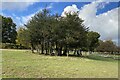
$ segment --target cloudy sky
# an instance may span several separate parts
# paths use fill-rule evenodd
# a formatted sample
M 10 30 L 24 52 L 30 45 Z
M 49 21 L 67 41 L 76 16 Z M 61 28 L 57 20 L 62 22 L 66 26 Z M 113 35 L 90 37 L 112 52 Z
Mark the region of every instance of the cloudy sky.
M 57 1 L 55 2 L 40 2 L 36 0 L 36 2 L 33 1 L 35 0 L 26 0 L 26 2 L 23 0 L 20 2 L 17 1 L 19 0 L 13 0 L 14 2 L 5 2 L 0 3 L 0 6 L 2 3 L 2 7 L 0 7 L 0 14 L 7 17 L 11 17 L 16 24 L 17 24 L 17 28 L 22 25 L 27 23 L 27 21 L 31 19 L 31 17 L 35 15 L 38 11 L 40 11 L 47 6 L 47 7 L 51 12 L 51 14 L 53 14 L 57 13 L 62 16 L 65 16 L 64 12 L 75 12 L 79 11 L 79 17 L 83 19 L 84 20 L 84 24 L 91 30 L 95 31 L 101 34 L 101 35 L 100 39 L 105 40 L 109 40 L 111 39 L 117 43 L 118 43 L 118 9 L 120 9 L 116 0 L 116 2 L 112 2 L 101 0 L 86 2 L 64 2 L 66 1 L 62 2 Z

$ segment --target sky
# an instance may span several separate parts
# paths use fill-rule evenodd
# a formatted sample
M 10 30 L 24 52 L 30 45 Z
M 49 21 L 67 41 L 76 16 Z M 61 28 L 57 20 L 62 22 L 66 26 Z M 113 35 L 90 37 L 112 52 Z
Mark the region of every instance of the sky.
M 90 30 L 98 32 L 101 36 L 100 39 L 105 40 L 112 40 L 116 42 L 118 45 L 118 13 L 118 9 L 120 9 L 120 8 L 117 1 L 115 2 L 111 2 L 103 0 L 99 1 L 101 0 L 86 2 L 88 1 L 84 2 L 65 2 L 66 1 L 62 2 L 57 1 L 55 2 L 40 2 L 38 1 L 34 2 L 34 0 L 31 0 L 24 2 L 24 0 L 21 2 L 20 2 L 16 0 L 12 0 L 15 2 L 1 2 L 0 5 L 2 4 L 2 7 L 0 7 L 0 15 L 6 16 L 7 17 L 11 17 L 13 19 L 14 23 L 16 23 L 18 29 L 21 25 L 22 26 L 28 22 L 31 18 L 32 17 L 38 12 L 42 10 L 42 9 L 46 7 L 48 9 L 49 9 L 51 14 L 53 14 L 57 13 L 62 16 L 65 17 L 65 12 L 69 13 L 70 11 L 71 13 L 79 11 L 79 17 L 84 20 L 84 24 L 87 28 L 88 26 Z

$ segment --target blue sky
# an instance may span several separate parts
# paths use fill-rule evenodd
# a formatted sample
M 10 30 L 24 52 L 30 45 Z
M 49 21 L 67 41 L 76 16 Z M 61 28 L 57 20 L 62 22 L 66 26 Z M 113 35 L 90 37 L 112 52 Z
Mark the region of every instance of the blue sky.
M 63 12 L 64 8 L 73 4 L 75 4 L 79 7 L 77 8 L 80 8 L 86 4 L 89 4 L 91 2 L 35 2 L 34 4 L 29 6 L 24 10 L 20 11 L 22 10 L 14 9 L 10 10 L 6 9 L 3 9 L 2 12 L 7 15 L 11 15 L 12 16 L 11 14 L 14 14 L 18 16 L 26 16 L 38 11 L 39 10 L 40 10 L 46 7 L 47 6 L 51 6 L 50 10 L 52 14 L 57 13 L 61 14 Z M 18 3 L 24 4 L 24 2 L 20 2 Z M 11 2 L 6 2 L 5 4 L 8 3 L 9 3 Z M 12 3 L 15 4 L 16 4 L 16 2 Z M 4 3 L 3 6 L 4 7 Z
M 111 39 L 115 41 L 118 41 L 118 12 L 117 12 L 119 7 L 118 4 L 118 2 L 101 2 L 95 1 L 93 2 L 3 2 L 2 5 L 2 9 L 0 10 L 0 14 L 7 17 L 11 17 L 16 24 L 17 24 L 17 28 L 21 26 L 26 23 L 27 23 L 27 21 L 31 19 L 31 17 L 35 15 L 38 11 L 40 11 L 47 6 L 51 13 L 52 14 L 58 13 L 60 15 L 64 16 L 64 12 L 75 11 L 79 11 L 79 17 L 83 19 L 84 21 L 85 26 L 87 26 L 91 28 L 89 29 L 100 33 L 101 35 L 101 39 L 106 40 Z
M 29 6 L 25 9 L 23 10 L 19 10 L 19 8 L 17 9 L 4 9 L 5 4 L 7 7 L 6 3 L 8 4 L 11 2 L 5 2 L 2 6 L 3 10 L 2 9 L 2 13 L 10 16 L 14 16 L 11 14 L 15 14 L 17 16 L 26 16 L 38 11 L 39 10 L 40 10 L 46 7 L 47 6 L 52 6 L 50 9 L 50 10 L 52 14 L 57 13 L 61 14 L 63 12 L 64 8 L 73 4 L 76 4 L 79 9 L 81 9 L 81 7 L 84 7 L 82 6 L 92 3 L 90 2 L 36 2 L 33 4 Z M 98 9 L 97 14 L 96 12 L 97 16 L 99 14 L 101 14 L 110 10 L 114 8 L 118 7 L 118 2 L 111 2 L 108 4 L 104 6 L 106 7 L 102 9 Z M 13 5 L 19 3 L 23 4 L 26 2 L 13 2 Z

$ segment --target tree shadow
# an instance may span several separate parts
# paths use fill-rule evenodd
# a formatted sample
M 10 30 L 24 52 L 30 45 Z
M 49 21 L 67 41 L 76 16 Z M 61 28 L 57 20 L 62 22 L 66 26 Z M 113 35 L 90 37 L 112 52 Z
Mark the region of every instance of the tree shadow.
M 100 56 L 96 55 L 92 54 L 94 55 L 81 56 L 71 55 L 69 55 L 69 57 L 73 57 L 76 58 L 74 57 L 87 59 L 102 61 L 118 61 L 112 58 L 108 57 L 105 57 L 107 58 Z
M 84 58 L 90 59 L 93 60 L 106 61 L 114 61 L 114 59 L 110 58 L 106 58 L 99 56 L 85 56 Z
M 86 56 L 84 55 L 80 56 L 72 54 L 68 54 L 70 55 L 68 57 L 77 58 L 81 58 L 94 60 L 103 61 L 117 61 L 117 59 L 114 59 L 109 57 L 105 57 L 93 54 L 87 55 Z M 38 55 L 39 54 L 39 55 L 48 56 L 57 56 L 55 55 L 44 54 L 35 53 L 33 53 Z M 60 56 L 58 57 L 66 57 L 68 56 L 66 55 L 62 55 Z

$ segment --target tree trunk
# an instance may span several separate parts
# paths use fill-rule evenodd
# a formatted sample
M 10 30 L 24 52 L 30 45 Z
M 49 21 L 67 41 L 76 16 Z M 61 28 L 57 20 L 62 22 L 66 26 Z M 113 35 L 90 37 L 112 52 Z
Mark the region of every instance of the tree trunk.
M 89 54 L 92 54 L 92 51 L 89 51 Z
M 69 49 L 67 49 L 67 58 L 69 55 Z
M 46 56 L 48 53 L 48 49 L 46 47 L 46 54 L 45 52 Z
M 66 56 L 67 54 L 67 46 L 66 46 L 63 52 L 63 55 Z
M 37 44 L 35 48 L 37 52 L 38 54 L 39 52 L 39 48 Z
M 46 42 L 45 45 L 45 49 L 46 53 L 45 53 L 47 56 L 48 52 L 48 44 L 47 43 L 49 42 Z
M 34 50 L 33 43 L 31 43 L 31 50 L 33 54 L 34 52 Z
M 58 56 L 62 56 L 62 48 L 61 46 L 58 50 Z
M 50 42 L 50 55 L 54 55 L 52 46 L 53 46 L 52 42 Z
M 50 42 L 48 40 L 48 54 L 50 54 Z
M 56 41 L 55 43 L 56 47 L 55 50 L 55 54 L 58 55 L 58 45 Z
M 74 51 L 74 55 L 76 55 L 76 48 Z
M 77 50 L 77 54 L 78 56 L 82 56 L 81 50 Z
M 32 46 L 31 49 L 32 53 L 34 53 L 34 50 Z
M 79 50 L 80 54 L 81 57 L 82 55 L 82 54 L 81 50 Z
M 79 50 L 77 50 L 77 56 L 80 56 Z
M 44 46 L 42 41 L 41 48 L 41 54 L 44 54 Z
M 113 51 L 111 53 L 113 56 Z

